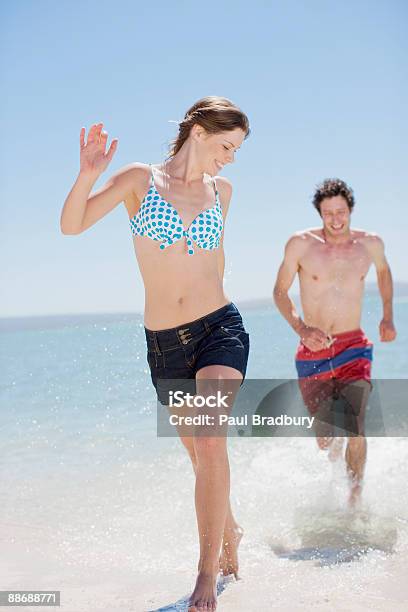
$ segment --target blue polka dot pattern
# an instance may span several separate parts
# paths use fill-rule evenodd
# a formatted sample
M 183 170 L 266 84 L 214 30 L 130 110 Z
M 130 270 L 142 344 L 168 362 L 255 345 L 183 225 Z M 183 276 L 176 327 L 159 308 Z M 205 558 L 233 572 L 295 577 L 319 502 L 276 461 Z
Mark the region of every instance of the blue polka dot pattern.
M 167 248 L 177 241 L 184 238 L 186 242 L 188 255 L 194 255 L 193 241 L 201 249 L 209 250 L 218 249 L 223 229 L 223 215 L 218 193 L 216 189 L 216 202 L 214 206 L 199 213 L 186 230 L 183 226 L 182 221 L 176 209 L 162 198 L 155 187 L 154 178 L 152 170 L 151 187 L 142 202 L 139 211 L 130 221 L 132 234 L 136 236 L 146 236 L 156 241 L 161 241 L 160 250 Z M 163 219 L 167 219 L 164 223 L 160 220 L 156 222 L 155 219 Z M 167 221 L 171 218 L 171 226 Z

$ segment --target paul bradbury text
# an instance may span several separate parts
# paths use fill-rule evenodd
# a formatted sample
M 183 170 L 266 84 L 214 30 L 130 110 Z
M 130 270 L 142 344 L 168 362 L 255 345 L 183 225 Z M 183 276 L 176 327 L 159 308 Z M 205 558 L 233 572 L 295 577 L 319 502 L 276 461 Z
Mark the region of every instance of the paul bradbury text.
M 255 426 L 284 426 L 291 427 L 293 426 L 304 427 L 309 430 L 313 425 L 314 417 L 281 415 L 275 416 L 263 416 L 255 414 L 249 415 L 248 414 L 237 416 L 229 416 L 225 414 L 212 415 L 204 414 L 194 415 L 196 416 L 173 414 L 169 416 L 169 421 L 171 425 L 176 426 L 186 425 L 187 426 L 223 426 L 227 425 L 241 427 L 250 425 Z

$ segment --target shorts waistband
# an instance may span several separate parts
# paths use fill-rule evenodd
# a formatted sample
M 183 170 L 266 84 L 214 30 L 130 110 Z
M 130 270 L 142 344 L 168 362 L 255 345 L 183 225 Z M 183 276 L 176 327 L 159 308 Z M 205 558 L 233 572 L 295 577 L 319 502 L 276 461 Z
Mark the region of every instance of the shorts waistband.
M 161 330 L 150 330 L 145 327 L 145 332 L 148 348 L 156 351 L 159 355 L 162 350 L 167 350 L 189 344 L 194 337 L 206 332 L 209 333 L 212 326 L 222 319 L 228 313 L 240 315 L 237 307 L 231 302 L 218 309 L 190 322 L 184 323 L 178 326 Z
M 331 338 L 342 341 L 343 340 L 348 340 L 356 338 L 360 338 L 365 337 L 365 332 L 360 328 L 356 328 L 356 329 L 338 333 L 335 334 L 331 334 Z

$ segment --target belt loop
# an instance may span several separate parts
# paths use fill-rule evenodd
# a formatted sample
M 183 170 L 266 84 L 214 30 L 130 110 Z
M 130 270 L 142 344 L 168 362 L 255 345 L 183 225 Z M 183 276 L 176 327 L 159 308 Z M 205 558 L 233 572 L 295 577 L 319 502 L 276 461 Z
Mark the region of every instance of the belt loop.
M 208 334 L 209 333 L 211 332 L 211 329 L 205 317 L 203 321 L 204 323 L 205 328 Z
M 158 342 L 157 337 L 157 332 L 153 332 L 153 337 L 155 349 L 158 355 L 161 355 L 161 353 Z

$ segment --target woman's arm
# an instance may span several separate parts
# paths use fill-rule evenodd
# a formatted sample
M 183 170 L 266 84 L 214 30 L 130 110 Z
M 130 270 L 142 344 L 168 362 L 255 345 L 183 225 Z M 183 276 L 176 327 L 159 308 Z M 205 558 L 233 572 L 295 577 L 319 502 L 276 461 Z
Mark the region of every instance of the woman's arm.
M 127 199 L 134 191 L 135 185 L 140 178 L 138 164 L 129 164 L 118 171 L 99 189 L 89 195 L 96 179 L 80 173 L 72 189 L 65 202 L 61 217 L 61 231 L 65 234 L 79 234 L 93 225 L 116 207 L 121 202 Z
M 90 192 L 97 179 L 80 173 L 75 181 L 74 185 L 65 201 L 61 215 L 60 224 L 61 230 L 63 234 L 79 234 L 90 227 L 114 208 L 125 198 L 130 186 L 129 181 L 130 175 L 122 170 L 114 176 L 100 189 L 90 196 Z
M 85 145 L 85 128 L 81 128 L 80 139 L 80 172 L 72 188 L 65 201 L 61 215 L 60 226 L 63 234 L 79 234 L 90 227 L 112 210 L 121 202 L 127 199 L 135 190 L 139 191 L 138 184 L 143 179 L 146 172 L 143 164 L 136 163 L 127 165 L 119 170 L 100 188 L 90 195 L 93 186 L 110 162 L 117 147 L 117 139 L 113 140 L 109 149 L 105 154 L 108 133 L 102 131 L 102 124 L 94 124 L 90 130 L 87 143 Z

